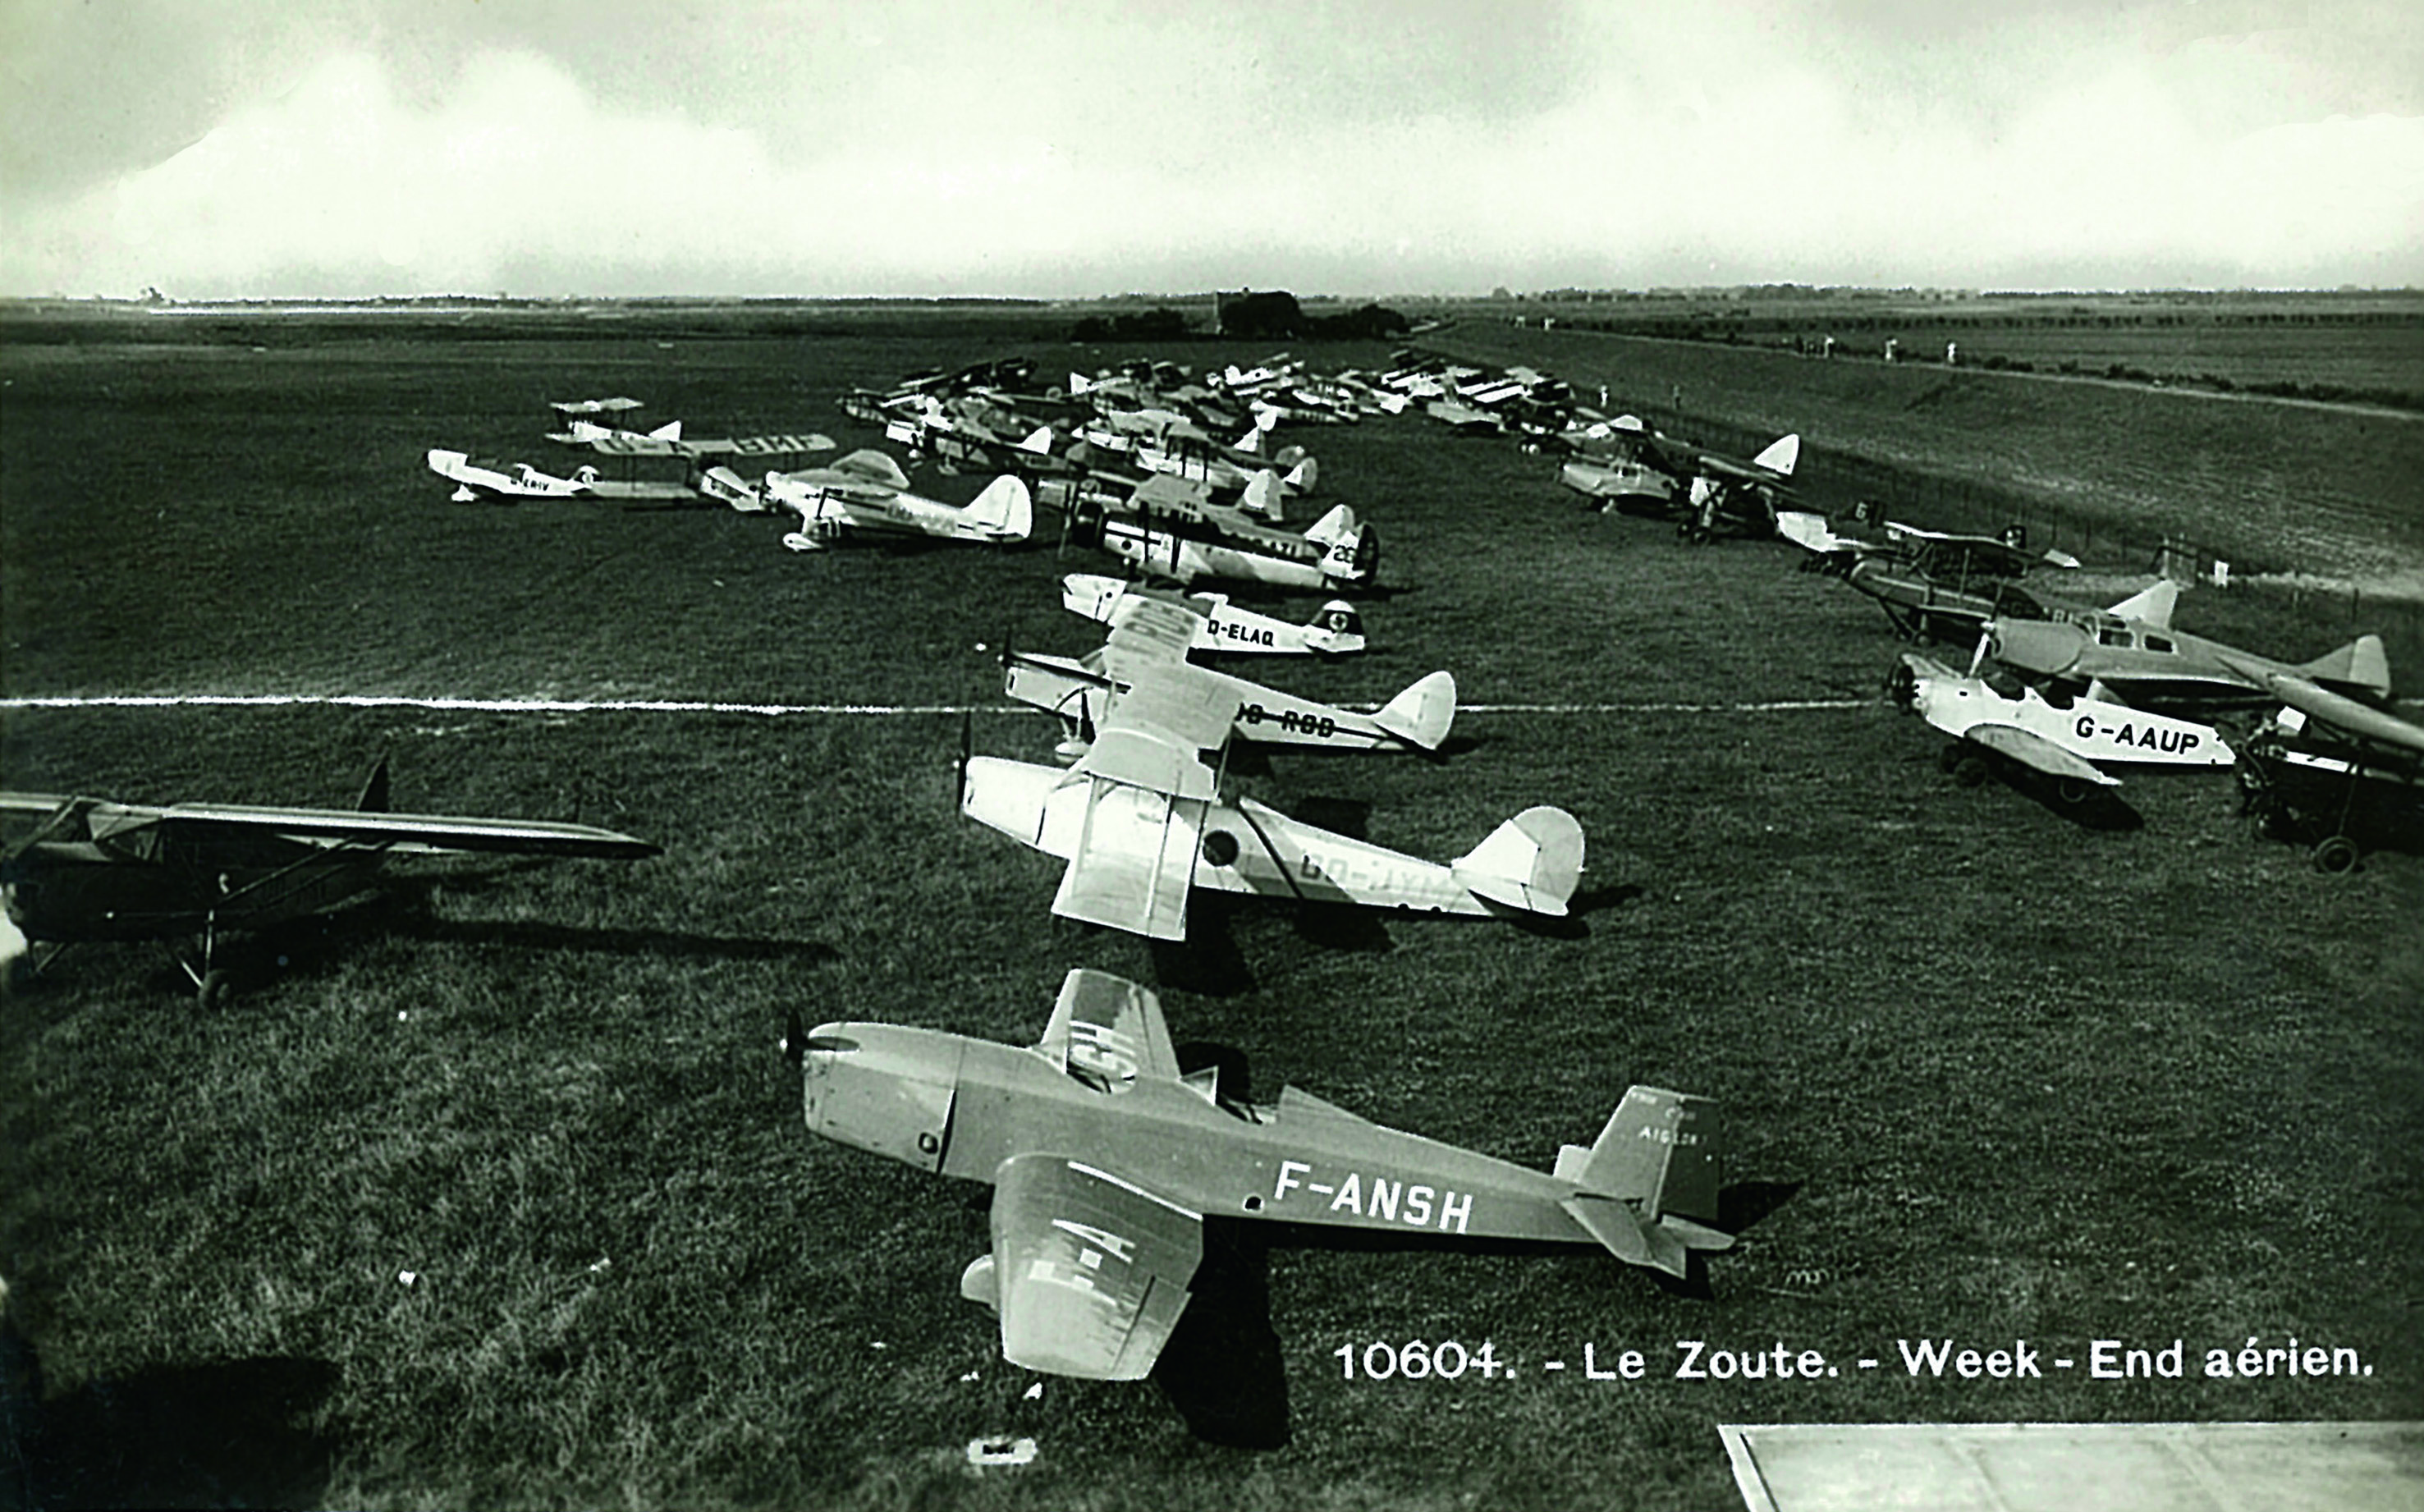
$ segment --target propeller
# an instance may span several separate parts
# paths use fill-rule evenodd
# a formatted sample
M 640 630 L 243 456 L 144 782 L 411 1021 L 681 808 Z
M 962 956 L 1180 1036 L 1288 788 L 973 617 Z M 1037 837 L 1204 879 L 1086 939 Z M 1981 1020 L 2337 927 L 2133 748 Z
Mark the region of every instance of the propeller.
M 1982 625 L 1980 637 L 1967 676 L 1974 678 L 1979 676 L 1980 670 L 1990 655 L 1993 637 L 1993 629 L 1991 621 Z
M 786 1011 L 786 1028 L 779 1046 L 786 1059 L 796 1072 L 803 1069 L 806 1037 L 802 1019 L 796 1008 L 789 1008 Z
M 972 754 L 972 736 L 973 711 L 964 711 L 962 736 L 956 769 L 955 796 L 955 809 L 964 809 L 967 799 L 966 776 Z

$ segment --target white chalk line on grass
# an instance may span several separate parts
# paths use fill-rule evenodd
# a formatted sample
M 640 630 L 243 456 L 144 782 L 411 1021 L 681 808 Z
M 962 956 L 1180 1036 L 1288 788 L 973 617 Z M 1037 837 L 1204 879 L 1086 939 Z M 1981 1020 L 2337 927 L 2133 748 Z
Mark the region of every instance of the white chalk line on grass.
M 410 708 L 442 712 L 530 713 L 617 712 L 787 716 L 890 717 L 1032 713 L 1027 705 L 768 704 L 695 700 L 423 697 L 401 695 L 341 694 L 128 694 L 82 696 L 33 696 L 0 699 L 0 710 L 96 708 L 338 707 L 359 708 Z M 1846 710 L 1875 706 L 1879 698 L 1834 698 L 1731 703 L 1519 703 L 1461 706 L 1459 714 L 1570 715 L 1748 713 Z

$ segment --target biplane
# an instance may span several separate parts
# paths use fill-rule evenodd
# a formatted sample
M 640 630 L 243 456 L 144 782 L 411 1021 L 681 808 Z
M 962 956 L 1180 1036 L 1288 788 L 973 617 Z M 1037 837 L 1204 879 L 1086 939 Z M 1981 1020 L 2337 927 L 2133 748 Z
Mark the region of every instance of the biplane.
M 1713 1101 L 1641 1084 L 1629 1087 L 1592 1146 L 1564 1145 L 1547 1173 L 1375 1123 L 1289 1086 L 1270 1104 L 1249 1103 L 1217 1065 L 1187 1066 L 1152 991 L 1106 972 L 1070 971 L 1039 1042 L 1029 1049 L 904 1025 L 837 1021 L 787 1033 L 785 1049 L 802 1073 L 804 1119 L 811 1134 L 936 1174 L 991 1185 L 991 1246 L 962 1272 L 961 1295 L 997 1313 L 1002 1357 L 1022 1368 L 1084 1379 L 1134 1380 L 1149 1374 L 1190 1302 L 1209 1218 L 1348 1230 L 1365 1241 L 1421 1245 L 1510 1240 L 1598 1247 L 1626 1264 L 1684 1278 L 1693 1252 L 1725 1250 L 1735 1241 L 1716 1228 L 1724 1140 Z
M 1231 709 L 1234 723 L 1225 738 L 1330 750 L 1397 749 L 1436 752 L 1453 725 L 1457 694 L 1453 676 L 1443 669 L 1420 679 L 1370 714 L 1271 689 L 1187 661 L 1188 654 L 1209 625 L 1209 616 L 1195 604 L 1172 595 L 1134 591 L 1122 597 L 1105 645 L 1080 659 L 1003 649 L 1004 691 L 1011 698 L 1057 715 L 1070 731 L 1064 753 L 1080 754 L 1101 727 L 1117 727 L 1118 707 L 1140 690 L 1158 704 L 1173 696 Z
M 1837 572 L 1857 590 L 1875 600 L 1895 629 L 1911 641 L 1932 638 L 1973 641 L 1989 619 L 2044 618 L 2054 611 L 2023 580 L 2046 567 L 2067 570 L 2081 566 L 2078 558 L 2055 549 L 2030 549 L 2024 526 L 2015 523 L 1997 535 L 1935 532 L 1889 521 L 1882 544 L 1838 533 L 1819 516 L 1782 511 L 1777 533 L 1810 552 L 1804 569 Z
M 1361 653 L 1367 647 L 1359 610 L 1344 600 L 1332 599 L 1302 626 L 1237 607 L 1221 594 L 1195 594 L 1188 599 L 1204 615 L 1192 646 L 1193 651 L 1247 654 L 1315 655 L 1329 658 Z M 1068 574 L 1062 580 L 1063 608 L 1107 625 L 1115 625 L 1133 596 L 1150 593 L 1120 578 L 1092 574 Z
M 188 803 L 159 806 L 33 793 L 0 793 L 0 814 L 40 821 L 0 863 L 7 915 L 25 945 L 53 945 L 38 967 L 75 943 L 152 941 L 164 944 L 207 1004 L 224 995 L 229 979 L 220 959 L 227 939 L 340 907 L 373 891 L 388 859 L 402 854 L 454 852 L 630 860 L 658 854 L 658 846 L 611 831 L 575 823 L 395 813 L 390 806 L 388 764 L 379 761 L 353 810 Z
M 1243 507 L 1215 503 L 1196 485 L 1157 473 L 1129 487 L 1096 477 L 1045 487 L 1045 497 L 1061 508 L 1066 539 L 1096 546 L 1148 573 L 1185 586 L 1206 576 L 1317 591 L 1370 586 L 1378 571 L 1379 534 L 1344 504 L 1334 506 L 1300 535 L 1251 519 Z M 1276 511 L 1279 490 L 1267 473 L 1250 487 L 1243 502 Z
M 1028 540 L 1032 529 L 1032 497 L 1025 481 L 1011 475 L 999 476 L 965 507 L 930 500 L 909 492 L 909 482 L 897 461 L 883 452 L 866 449 L 847 454 L 830 467 L 791 473 L 769 472 L 763 489 L 769 501 L 800 513 L 801 529 L 783 536 L 783 545 L 796 551 L 818 550 L 840 536 L 862 533 L 924 536 L 985 544 L 1008 544 Z
M 963 757 L 959 806 L 967 817 L 1068 864 L 1051 909 L 1057 915 L 1157 939 L 1186 938 L 1188 896 L 1197 887 L 1299 900 L 1485 917 L 1563 916 L 1584 863 L 1584 833 L 1570 814 L 1551 806 L 1533 807 L 1501 825 L 1475 849 L 1450 865 L 1431 863 L 1316 828 L 1243 796 L 1232 804 L 1219 797 L 1220 776 L 1203 754 L 1224 750 L 1244 707 L 1236 681 L 1181 663 L 1114 699 L 1083 755 L 1067 770 L 994 757 Z

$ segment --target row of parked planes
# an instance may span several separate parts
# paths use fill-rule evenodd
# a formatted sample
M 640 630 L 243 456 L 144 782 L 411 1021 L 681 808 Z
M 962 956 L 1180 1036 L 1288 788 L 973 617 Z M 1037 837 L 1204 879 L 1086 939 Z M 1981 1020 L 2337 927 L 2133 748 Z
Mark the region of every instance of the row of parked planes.
M 876 450 L 749 483 L 721 458 L 804 456 L 838 448 L 817 434 L 703 440 L 626 428 L 631 399 L 567 402 L 554 438 L 613 459 L 681 458 L 680 485 L 476 465 L 457 451 L 428 455 L 461 499 L 691 500 L 799 514 L 795 549 L 877 532 L 1001 544 L 1029 538 L 1038 499 L 1060 510 L 1065 541 L 1080 535 L 1177 591 L 1092 573 L 1063 579 L 1064 605 L 1108 627 L 1103 645 L 1080 659 L 1002 650 L 1006 692 L 1063 722 L 1059 765 L 961 754 L 961 811 L 1065 865 L 1052 912 L 1153 939 L 1184 939 L 1195 889 L 1557 925 L 1583 871 L 1584 832 L 1562 808 L 1527 808 L 1453 862 L 1430 862 L 1324 830 L 1221 788 L 1233 741 L 1438 754 L 1457 711 L 1453 676 L 1435 671 L 1372 711 L 1295 696 L 1198 661 L 1205 654 L 1354 656 L 1367 645 L 1358 608 L 1335 597 L 1302 625 L 1193 590 L 1204 579 L 1348 595 L 1375 581 L 1378 536 L 1341 503 L 1299 534 L 1282 523 L 1320 484 L 1312 456 L 1270 443 L 1276 427 L 1409 413 L 1561 454 L 1561 479 L 1603 508 L 1671 517 L 1686 536 L 1778 534 L 1880 601 L 1903 631 L 1974 645 L 1967 669 L 1910 651 L 1893 668 L 1898 696 L 1951 738 L 1946 769 L 1973 783 L 1997 765 L 2080 804 L 2110 789 L 2109 765 L 2231 766 L 2278 825 L 2318 827 L 2325 867 L 2352 866 L 2365 815 L 2413 816 L 2424 781 L 2424 731 L 2389 713 L 2384 647 L 2369 636 L 2304 665 L 2288 665 L 2173 629 L 2177 587 L 2162 581 L 2105 610 L 2064 605 L 2036 583 L 2077 564 L 2020 541 L 1886 526 L 1874 534 L 1790 507 L 1797 437 L 1739 461 L 1586 407 L 1546 374 L 1469 369 L 1408 355 L 1389 373 L 1318 376 L 1285 358 L 1204 375 L 1145 362 L 1033 394 L 1031 364 L 996 363 L 843 397 L 845 411 L 943 469 L 1000 473 L 967 505 L 916 497 L 897 460 Z M 1719 1225 L 1720 1128 L 1707 1099 L 1634 1086 L 1591 1146 L 1568 1146 L 1546 1174 L 1384 1127 L 1295 1090 L 1254 1104 L 1226 1061 L 1188 1062 L 1144 987 L 1083 969 L 1070 973 L 1040 1043 L 1022 1049 L 906 1027 L 845 1022 L 786 1034 L 815 1133 L 994 1189 L 993 1248 L 965 1269 L 963 1293 L 998 1312 L 1004 1357 L 1026 1368 L 1092 1378 L 1134 1378 L 1151 1371 L 1193 1296 L 1207 1215 L 1465 1239 L 1582 1242 L 1677 1278 L 1733 1240 Z M 443 850 L 635 860 L 657 847 L 589 825 L 393 813 L 383 762 L 355 809 L 127 804 L 35 794 L 0 794 L 0 810 L 40 821 L 8 857 L 9 954 L 88 940 L 160 940 L 209 999 L 226 990 L 221 944 L 361 897 L 390 855 Z M 2256 701 L 2279 709 L 2237 748 L 2201 716 Z

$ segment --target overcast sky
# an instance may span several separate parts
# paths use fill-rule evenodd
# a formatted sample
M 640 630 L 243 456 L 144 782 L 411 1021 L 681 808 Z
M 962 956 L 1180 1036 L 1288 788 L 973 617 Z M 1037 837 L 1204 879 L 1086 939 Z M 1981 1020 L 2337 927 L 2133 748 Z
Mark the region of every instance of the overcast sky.
M 0 1 L 0 294 L 335 296 L 411 293 L 1071 294 L 1250 286 L 1367 294 L 1752 281 L 2002 287 L 2424 285 L 2424 8 L 2412 1 L 1944 4 L 1922 0 L 1616 4 L 1584 0 L 766 1 L 640 6 L 614 0 Z

